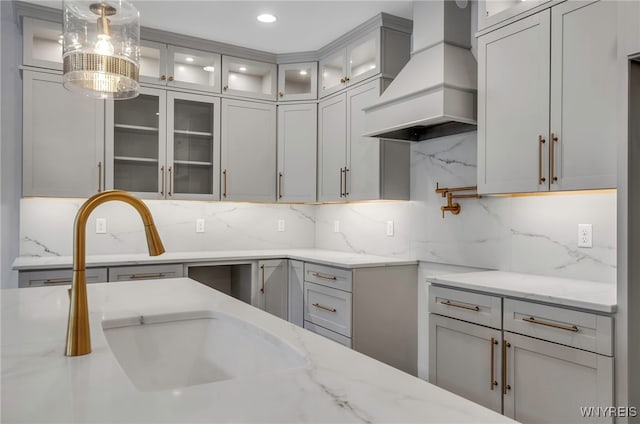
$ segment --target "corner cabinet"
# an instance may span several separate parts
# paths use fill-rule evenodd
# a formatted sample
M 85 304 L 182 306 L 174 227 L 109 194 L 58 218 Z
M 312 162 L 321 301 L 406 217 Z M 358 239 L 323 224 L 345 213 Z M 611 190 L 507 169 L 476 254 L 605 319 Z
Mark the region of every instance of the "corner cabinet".
M 142 198 L 219 200 L 220 100 L 214 97 L 168 91 L 160 89 L 141 88 L 139 97 L 129 100 L 107 102 L 106 128 L 107 187 L 131 191 Z
M 226 94 L 265 100 L 276 101 L 277 68 L 276 64 L 261 62 L 228 56 L 223 56 L 222 61 L 222 92 Z
M 362 109 L 376 101 L 382 91 L 383 83 L 382 79 L 376 79 L 352 88 L 341 94 L 323 100 L 319 103 L 318 118 L 318 201 L 393 199 L 398 200 L 408 200 L 409 194 L 410 145 L 406 143 L 361 136 L 364 132 L 364 113 Z
M 222 134 L 221 138 L 222 200 L 241 201 L 273 202 L 276 198 L 276 105 L 272 104 L 230 99 L 222 99 Z
M 308 62 L 304 63 L 282 64 L 278 65 L 278 101 L 315 100 L 317 97 L 317 70 L 318 66 L 317 62 Z
M 616 128 L 615 105 L 616 88 L 617 2 L 596 1 L 562 3 L 482 36 L 478 40 L 479 59 L 478 162 L 478 192 L 483 193 L 505 193 L 616 188 Z
M 23 196 L 42 196 L 87 197 L 101 191 L 104 187 L 104 101 L 80 96 L 67 90 L 63 87 L 61 75 L 23 70 Z

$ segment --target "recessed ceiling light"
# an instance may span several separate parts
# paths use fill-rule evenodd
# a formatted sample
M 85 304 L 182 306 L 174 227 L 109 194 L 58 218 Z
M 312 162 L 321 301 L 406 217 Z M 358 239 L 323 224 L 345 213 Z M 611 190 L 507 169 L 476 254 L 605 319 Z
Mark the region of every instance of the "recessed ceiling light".
M 256 17 L 260 22 L 267 23 L 272 23 L 276 21 L 277 20 L 276 16 L 275 16 L 271 14 L 262 14 Z
M 241 66 L 240 68 L 239 66 L 239 71 L 243 72 L 247 71 L 247 68 L 245 66 Z
M 187 57 L 184 59 L 188 62 L 193 62 L 194 60 L 194 58 L 192 57 Z
M 202 68 L 204 69 L 203 70 L 207 71 L 208 72 L 213 72 L 215 71 L 215 67 L 213 66 L 206 66 Z
M 299 74 L 303 76 L 307 75 L 307 71 L 306 70 L 302 70 L 298 73 L 301 73 Z

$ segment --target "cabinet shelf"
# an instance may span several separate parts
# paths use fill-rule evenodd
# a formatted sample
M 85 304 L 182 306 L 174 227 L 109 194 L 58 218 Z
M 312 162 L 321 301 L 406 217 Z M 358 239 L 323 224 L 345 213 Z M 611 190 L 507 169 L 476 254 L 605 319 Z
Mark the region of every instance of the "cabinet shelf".
M 115 156 L 113 160 L 127 162 L 149 163 L 157 163 L 158 159 L 149 158 L 135 157 L 119 156 Z
M 214 164 L 211 162 L 194 161 L 186 160 L 173 160 L 174 164 L 177 164 L 191 166 L 211 166 Z
M 212 137 L 214 133 L 208 132 L 204 132 L 185 130 L 174 130 L 174 133 L 177 134 L 189 135 L 205 137 Z
M 133 125 L 123 124 L 116 124 L 113 126 L 117 129 L 129 130 L 133 131 L 146 132 L 158 132 L 159 129 L 156 127 L 150 127 Z

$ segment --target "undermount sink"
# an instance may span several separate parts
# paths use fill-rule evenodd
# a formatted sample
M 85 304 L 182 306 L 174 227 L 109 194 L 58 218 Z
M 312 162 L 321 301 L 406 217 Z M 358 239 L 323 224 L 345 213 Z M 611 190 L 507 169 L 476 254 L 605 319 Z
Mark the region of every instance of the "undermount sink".
M 249 323 L 230 316 L 210 311 L 144 316 L 126 319 L 104 320 L 102 326 L 108 345 L 128 377 L 137 388 L 143 391 L 154 391 L 178 388 L 267 373 L 278 370 L 303 366 L 306 362 L 303 355 L 276 337 Z

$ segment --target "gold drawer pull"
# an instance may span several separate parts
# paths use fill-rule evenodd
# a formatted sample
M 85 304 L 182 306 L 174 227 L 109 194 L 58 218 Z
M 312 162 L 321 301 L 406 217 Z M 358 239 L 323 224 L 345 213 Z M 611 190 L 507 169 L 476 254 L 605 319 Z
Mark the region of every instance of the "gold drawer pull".
M 56 279 L 48 279 L 43 282 L 43 284 L 57 284 L 72 283 L 72 279 L 68 278 L 60 278 Z
M 337 310 L 334 308 L 329 307 L 321 305 L 322 304 L 315 303 L 311 305 L 317 308 L 325 310 L 330 312 L 334 312 L 334 314 Z
M 539 158 L 539 177 L 538 181 L 539 185 L 545 184 L 546 180 L 546 179 L 543 175 L 543 146 L 546 142 L 546 140 L 540 135 L 539 134 L 538 140 L 539 150 L 538 148 Z
M 491 345 L 491 352 L 490 359 L 491 363 L 490 368 L 491 373 L 490 378 L 490 388 L 493 392 L 494 388 L 494 387 L 498 385 L 498 383 L 495 379 L 495 365 L 494 367 L 495 358 L 494 349 L 495 345 L 498 345 L 498 342 L 493 336 L 490 341 Z
M 447 306 L 451 306 L 469 310 L 478 311 L 481 309 L 477 306 L 470 306 L 456 303 L 449 301 L 451 300 L 447 300 L 445 301 L 441 301 L 440 303 Z
M 565 330 L 573 332 L 578 332 L 578 330 L 577 326 L 573 325 L 569 326 L 546 321 L 542 321 L 537 319 L 533 317 L 525 317 L 521 320 L 526 321 L 531 323 L 543 325 L 551 327 Z
M 311 274 L 316 277 L 324 279 L 333 280 L 337 280 L 337 277 L 330 275 L 323 274 L 318 272 L 312 272 Z
M 507 349 L 511 347 L 511 344 L 505 340 L 503 340 L 502 351 L 502 375 L 503 395 L 507 395 L 509 390 L 511 390 L 511 386 L 507 383 L 507 369 L 508 371 L 507 360 L 508 356 Z
M 137 279 L 144 279 L 159 278 L 163 278 L 165 277 L 165 273 L 149 273 L 147 274 L 133 274 L 128 277 L 132 280 Z

